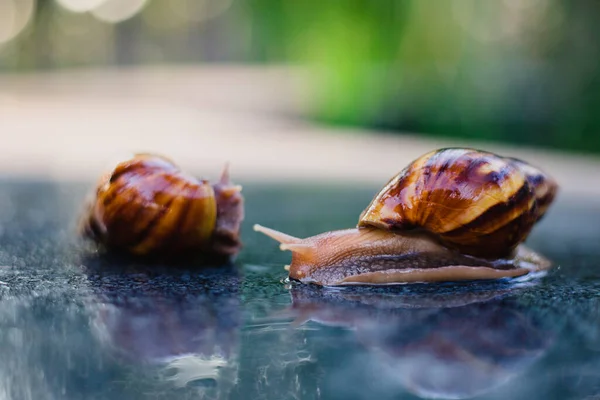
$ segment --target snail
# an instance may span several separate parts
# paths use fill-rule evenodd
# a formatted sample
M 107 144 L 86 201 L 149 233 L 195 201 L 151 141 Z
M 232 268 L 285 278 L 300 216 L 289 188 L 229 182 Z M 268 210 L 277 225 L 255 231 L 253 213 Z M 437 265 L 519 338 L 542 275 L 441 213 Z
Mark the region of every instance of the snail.
M 447 148 L 429 152 L 415 160 L 387 183 L 361 214 L 356 228 L 323 233 L 306 239 L 301 239 L 258 225 L 253 228 L 282 243 L 279 248 L 292 251 L 292 264 L 286 267 L 292 280 L 329 286 L 360 284 L 391 284 L 419 282 L 476 280 L 518 277 L 533 272 L 547 270 L 550 266 L 549 260 L 521 245 L 535 224 L 543 217 L 555 196 L 558 186 L 552 178 L 537 168 L 523 161 L 475 149 L 461 148 Z
M 206 180 L 196 178 L 184 172 L 171 160 L 163 156 L 152 154 L 136 154 L 131 158 L 121 162 L 111 171 L 102 176 L 92 197 L 88 202 L 80 222 L 80 233 L 109 248 L 135 256 L 154 257 L 166 257 L 174 259 L 201 256 L 228 258 L 235 256 L 241 248 L 239 231 L 244 215 L 241 186 L 232 184 L 226 166 L 219 181 L 213 184 Z

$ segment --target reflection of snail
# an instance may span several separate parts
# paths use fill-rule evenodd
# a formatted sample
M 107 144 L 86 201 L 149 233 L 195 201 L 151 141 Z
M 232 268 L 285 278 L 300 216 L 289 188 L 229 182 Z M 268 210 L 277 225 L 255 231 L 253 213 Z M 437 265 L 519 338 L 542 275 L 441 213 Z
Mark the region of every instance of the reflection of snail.
M 81 232 L 108 247 L 138 256 L 156 255 L 171 257 L 194 256 L 203 254 L 230 257 L 236 255 L 240 248 L 239 231 L 243 215 L 243 199 L 240 193 L 241 187 L 231 183 L 226 169 L 218 183 L 212 184 L 205 180 L 200 180 L 183 172 L 170 160 L 159 155 L 140 154 L 120 163 L 111 171 L 101 177 L 93 199 L 88 206 L 81 222 Z
M 329 232 L 304 239 L 300 239 L 257 225 L 254 230 L 262 232 L 280 242 L 282 250 L 292 250 L 290 278 L 304 282 L 326 285 L 364 284 L 384 284 L 405 282 L 471 280 L 522 276 L 530 272 L 549 268 L 549 261 L 518 244 L 526 239 L 534 224 L 542 218 L 555 196 L 557 184 L 543 172 L 521 161 L 471 149 L 444 149 L 428 153 L 416 160 L 391 180 L 375 197 L 361 215 L 356 229 Z
M 507 298 L 508 290 L 436 294 L 431 292 L 421 293 L 408 293 L 338 292 L 314 290 L 304 286 L 293 286 L 292 290 L 293 312 L 301 320 L 312 320 L 321 324 L 338 326 L 354 330 L 358 341 L 367 348 L 380 377 L 388 383 L 399 383 L 408 391 L 426 398 L 463 399 L 488 392 L 520 374 L 547 351 L 553 340 L 553 334 L 542 326 L 531 311 Z
M 191 381 L 216 382 L 221 385 L 231 385 L 236 376 L 224 378 L 237 370 L 238 332 L 241 320 L 238 292 L 240 279 L 228 268 L 223 268 L 219 271 L 205 271 L 201 274 L 182 271 L 168 273 L 154 268 L 150 272 L 137 270 L 132 273 L 102 274 L 89 274 L 88 278 L 95 293 L 91 310 L 94 317 L 94 332 L 114 354 L 127 363 L 156 365 L 168 370 L 166 379 L 174 380 L 183 385 Z

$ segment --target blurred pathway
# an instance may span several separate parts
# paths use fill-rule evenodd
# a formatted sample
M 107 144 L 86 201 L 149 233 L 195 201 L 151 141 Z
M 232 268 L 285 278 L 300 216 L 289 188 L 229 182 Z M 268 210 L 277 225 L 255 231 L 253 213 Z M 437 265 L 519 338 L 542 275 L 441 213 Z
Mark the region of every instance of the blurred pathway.
M 559 180 L 564 192 L 575 195 L 600 196 L 600 159 L 556 152 L 532 150 L 484 143 L 429 139 L 323 127 L 303 122 L 300 117 L 304 95 L 300 78 L 289 70 L 274 68 L 212 67 L 172 67 L 117 70 L 79 70 L 30 75 L 0 75 L 0 175 L 19 178 L 48 178 L 60 180 L 94 180 L 112 158 L 129 151 L 152 151 L 164 153 L 199 175 L 216 178 L 224 162 L 230 161 L 233 176 L 239 179 L 331 181 L 384 183 L 411 160 L 423 153 L 437 147 L 467 145 L 523 158 L 546 169 Z

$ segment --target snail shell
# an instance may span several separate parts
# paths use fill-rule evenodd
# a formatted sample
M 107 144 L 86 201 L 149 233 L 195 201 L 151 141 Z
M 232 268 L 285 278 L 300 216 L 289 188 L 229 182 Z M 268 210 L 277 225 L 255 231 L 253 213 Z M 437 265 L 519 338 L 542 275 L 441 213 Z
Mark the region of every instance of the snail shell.
M 290 278 L 304 282 L 325 285 L 374 284 L 491 279 L 516 277 L 550 268 L 550 261 L 519 244 L 525 240 L 535 223 L 540 220 L 553 200 L 557 189 L 557 184 L 543 172 L 525 162 L 471 149 L 441 149 L 424 155 L 413 162 L 385 186 L 360 216 L 357 228 L 330 232 L 303 239 L 296 238 L 259 225 L 253 228 L 280 242 L 282 250 L 292 250 L 292 262 L 289 268 Z
M 101 177 L 93 197 L 88 204 L 81 221 L 80 230 L 83 235 L 93 239 L 109 248 L 118 250 L 137 256 L 154 256 L 183 257 L 202 254 L 234 256 L 241 246 L 239 239 L 239 230 L 243 215 L 243 199 L 240 193 L 241 187 L 231 184 L 226 168 L 220 181 L 213 186 L 206 180 L 198 179 L 184 172 L 171 160 L 162 156 L 150 154 L 137 154 L 131 159 L 121 162 L 112 170 Z
M 527 237 L 533 226 L 544 214 L 556 193 L 556 183 L 539 170 L 519 160 L 501 157 L 491 153 L 470 149 L 452 149 L 433 151 L 422 156 L 397 175 L 384 187 L 360 216 L 358 227 L 374 226 L 381 229 L 396 230 L 423 229 L 433 234 L 446 246 L 454 248 L 465 254 L 493 258 L 507 255 Z

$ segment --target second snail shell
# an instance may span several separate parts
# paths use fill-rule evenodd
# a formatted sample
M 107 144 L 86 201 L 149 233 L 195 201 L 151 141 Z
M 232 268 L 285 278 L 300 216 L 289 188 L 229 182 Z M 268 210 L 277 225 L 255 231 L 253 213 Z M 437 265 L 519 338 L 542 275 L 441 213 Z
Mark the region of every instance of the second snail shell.
M 81 220 L 80 228 L 83 235 L 91 238 L 108 248 L 138 256 L 177 258 L 212 255 L 227 257 L 235 256 L 241 247 L 239 231 L 244 212 L 240 186 L 232 184 L 226 168 L 219 182 L 212 184 L 206 180 L 197 178 L 184 172 L 171 160 L 166 157 L 154 154 L 138 154 L 121 162 L 101 177 Z

